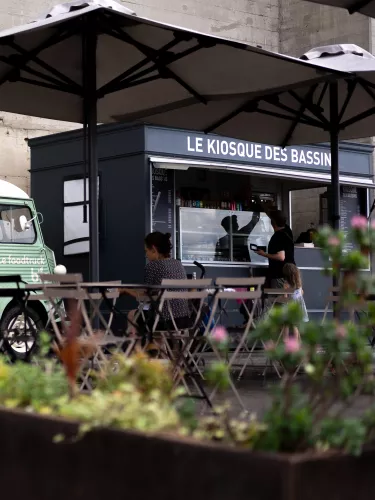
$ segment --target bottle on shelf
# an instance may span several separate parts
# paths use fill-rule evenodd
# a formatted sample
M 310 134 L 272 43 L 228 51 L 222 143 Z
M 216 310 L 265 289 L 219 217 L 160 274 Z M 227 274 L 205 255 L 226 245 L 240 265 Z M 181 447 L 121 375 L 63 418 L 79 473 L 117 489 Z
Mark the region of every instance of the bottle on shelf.
M 176 206 L 178 207 L 182 206 L 181 201 L 180 193 L 177 190 L 176 195 Z

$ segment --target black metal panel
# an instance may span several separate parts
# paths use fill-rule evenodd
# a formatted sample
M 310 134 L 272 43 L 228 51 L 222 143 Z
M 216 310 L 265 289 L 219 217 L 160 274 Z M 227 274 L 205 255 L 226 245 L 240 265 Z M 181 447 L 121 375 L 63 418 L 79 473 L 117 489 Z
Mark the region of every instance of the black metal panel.
M 308 310 L 319 311 L 312 316 L 322 317 L 322 312 L 326 306 L 328 296 L 330 287 L 332 287 L 332 277 L 323 275 L 322 270 L 311 270 L 301 269 L 301 273 L 303 285 L 305 303 Z
M 101 160 L 99 164 L 102 231 L 103 235 L 100 240 L 100 250 L 101 254 L 100 269 L 102 280 L 122 280 L 126 282 L 142 282 L 145 260 L 143 240 L 150 228 L 151 224 L 150 189 L 150 168 L 148 160 L 143 153 L 134 154 L 137 149 L 143 150 L 143 128 L 115 127 L 112 133 L 100 133 L 98 139 Z M 31 148 L 31 193 L 39 210 L 44 216 L 43 232 L 46 242 L 55 252 L 57 262 L 65 265 L 69 272 L 82 272 L 87 279 L 89 255 L 63 256 L 64 225 L 63 216 L 63 184 L 66 179 L 73 176 L 83 176 L 82 151 L 82 131 L 74 133 L 59 134 L 52 141 L 49 137 L 30 142 Z
M 144 237 L 149 230 L 150 210 L 149 200 L 150 182 L 150 167 L 146 159 L 142 154 L 134 157 L 112 159 L 105 161 L 101 169 L 103 178 L 102 198 L 105 202 L 106 237 L 101 243 L 101 275 L 103 280 L 121 280 L 126 283 L 138 283 L 143 281 L 145 261 L 144 244 Z
M 29 145 L 31 149 L 31 171 L 59 166 L 64 168 L 70 165 L 77 164 L 83 161 L 82 128 L 76 131 L 57 134 L 29 140 Z M 98 159 L 102 160 L 107 158 L 125 156 L 143 153 L 145 149 L 144 126 L 132 126 L 121 124 L 122 125 L 98 126 Z

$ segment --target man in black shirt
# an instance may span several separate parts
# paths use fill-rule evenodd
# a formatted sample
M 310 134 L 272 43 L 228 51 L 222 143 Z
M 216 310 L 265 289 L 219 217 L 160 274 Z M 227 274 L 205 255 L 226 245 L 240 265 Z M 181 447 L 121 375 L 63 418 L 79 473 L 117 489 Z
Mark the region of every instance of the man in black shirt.
M 274 288 L 282 288 L 284 284 L 283 272 L 283 268 L 286 263 L 290 263 L 295 264 L 294 257 L 294 246 L 293 235 L 290 227 L 286 225 L 286 219 L 279 210 L 270 212 L 271 223 L 274 230 L 274 233 L 269 242 L 268 249 L 268 254 L 260 249 L 257 253 L 262 256 L 268 258 L 269 262 L 269 266 L 267 276 L 267 287 Z

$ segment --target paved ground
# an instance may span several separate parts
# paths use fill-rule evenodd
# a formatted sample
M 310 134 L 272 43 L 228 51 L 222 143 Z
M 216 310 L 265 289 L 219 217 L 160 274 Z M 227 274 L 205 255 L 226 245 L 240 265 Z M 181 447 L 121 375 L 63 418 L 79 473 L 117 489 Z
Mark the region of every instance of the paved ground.
M 280 379 L 270 370 L 265 379 L 263 375 L 263 366 L 258 369 L 252 369 L 246 372 L 244 378 L 238 381 L 234 372 L 233 377 L 235 384 L 246 410 L 251 413 L 261 416 L 271 403 L 272 391 L 279 385 Z M 353 407 L 347 410 L 346 414 L 349 416 L 354 416 L 362 414 L 366 409 L 375 404 L 375 397 L 367 396 L 360 396 Z M 233 414 L 238 414 L 241 410 L 241 406 L 232 391 L 229 390 L 224 394 L 216 396 L 212 403 L 216 404 L 224 401 L 230 403 Z M 295 380 L 295 384 L 305 384 L 307 379 L 302 375 L 298 375 Z
M 250 413 L 254 413 L 261 416 L 271 403 L 272 391 L 280 381 L 274 378 L 272 380 L 268 380 L 265 385 L 261 379 L 244 380 L 236 384 L 241 398 L 246 408 Z M 375 404 L 375 397 L 366 396 L 362 396 L 356 401 L 355 405 L 345 413 L 349 416 L 354 416 L 362 414 L 369 406 Z M 233 411 L 238 412 L 241 408 L 233 393 L 229 392 L 221 398 L 224 400 L 230 401 Z M 300 376 L 295 383 L 304 383 Z

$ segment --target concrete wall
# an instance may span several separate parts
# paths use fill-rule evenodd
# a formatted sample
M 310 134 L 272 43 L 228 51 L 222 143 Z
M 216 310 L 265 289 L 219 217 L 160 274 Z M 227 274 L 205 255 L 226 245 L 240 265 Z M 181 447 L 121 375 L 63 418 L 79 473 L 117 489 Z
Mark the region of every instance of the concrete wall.
M 277 51 L 279 47 L 279 0 L 133 0 L 129 0 L 120 2 L 134 10 L 137 14 L 165 22 L 182 26 L 200 31 L 241 41 L 254 45 L 259 45 L 269 50 Z
M 346 11 L 318 5 L 307 2 L 303 0 L 280 0 L 280 42 L 279 46 L 280 52 L 289 54 L 295 56 L 300 56 L 311 48 L 323 45 L 328 45 L 338 43 L 354 43 L 369 51 L 370 47 L 370 22 L 368 18 L 359 14 L 349 15 Z
M 70 124 L 48 120 L 42 120 L 32 117 L 28 117 L 2 112 L 0 109 L 0 178 L 7 180 L 15 184 L 24 190 L 29 191 L 30 185 L 29 171 L 30 166 L 29 157 L 29 149 L 27 143 L 28 138 L 36 137 L 71 129 L 77 128 L 77 125 Z M 30 22 L 48 10 L 50 6 L 55 4 L 56 0 L 0 0 L 0 29 L 3 29 Z
M 297 239 L 300 233 L 307 230 L 310 226 L 312 222 L 316 228 L 319 226 L 320 210 L 320 195 L 326 191 L 326 188 L 312 188 L 306 189 L 292 191 L 291 196 L 292 227 L 295 240 Z

